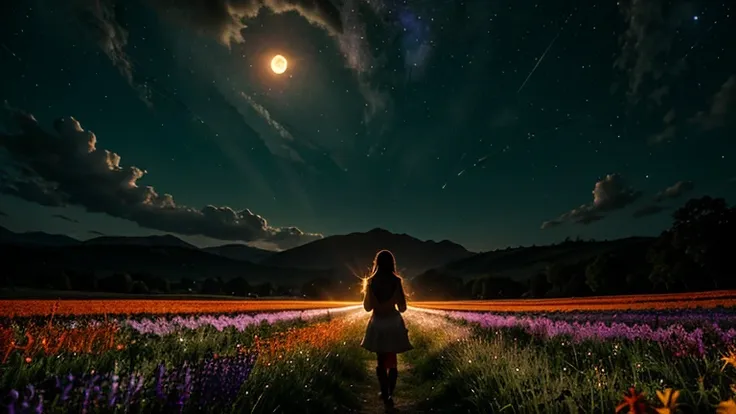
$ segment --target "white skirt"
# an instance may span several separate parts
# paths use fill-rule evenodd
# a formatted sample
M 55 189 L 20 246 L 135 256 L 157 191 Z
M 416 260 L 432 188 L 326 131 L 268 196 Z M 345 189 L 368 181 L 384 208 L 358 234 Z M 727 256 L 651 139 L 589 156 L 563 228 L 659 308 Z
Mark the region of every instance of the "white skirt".
M 387 315 L 378 316 L 372 315 L 367 325 L 365 335 L 361 343 L 362 347 L 371 352 L 384 353 L 402 353 L 413 349 L 408 337 L 408 331 L 400 314 L 398 312 Z

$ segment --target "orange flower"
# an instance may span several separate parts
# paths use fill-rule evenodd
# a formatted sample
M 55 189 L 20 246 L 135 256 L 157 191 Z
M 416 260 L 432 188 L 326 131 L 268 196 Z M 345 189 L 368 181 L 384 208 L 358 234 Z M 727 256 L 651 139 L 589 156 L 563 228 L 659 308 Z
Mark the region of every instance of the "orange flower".
M 164 314 L 227 313 L 261 311 L 297 310 L 340 307 L 359 304 L 358 302 L 336 301 L 271 300 L 155 300 L 145 299 L 123 300 L 0 300 L 0 317 L 19 317 L 53 315 L 94 315 Z
M 630 387 L 627 392 L 623 396 L 623 402 L 616 407 L 616 414 L 628 408 L 627 414 L 643 414 L 647 412 L 647 406 L 646 401 L 644 397 L 644 393 L 638 393 L 634 387 Z
M 722 371 L 729 365 L 733 366 L 731 367 L 736 367 L 736 354 L 732 348 L 728 353 L 721 358 L 722 361 L 724 361 L 724 365 L 722 366 L 721 371 Z
M 21 353 L 26 357 L 31 357 L 38 354 L 43 354 L 49 356 L 64 352 L 100 353 L 113 349 L 115 345 L 115 341 L 119 327 L 113 323 L 109 323 L 71 328 L 56 326 L 51 322 L 40 325 L 32 323 L 21 328 L 4 328 L 0 334 L 0 363 L 5 363 L 13 352 Z M 19 344 L 16 338 L 21 336 L 25 337 L 23 344 Z
M 663 406 L 664 407 L 659 408 L 655 408 L 658 414 L 672 414 L 675 412 L 677 405 L 677 399 L 679 398 L 680 392 L 667 387 L 663 392 L 659 391 L 655 391 L 657 396 Z
M 718 414 L 736 414 L 736 403 L 733 399 L 729 399 L 720 403 L 717 407 L 716 412 Z

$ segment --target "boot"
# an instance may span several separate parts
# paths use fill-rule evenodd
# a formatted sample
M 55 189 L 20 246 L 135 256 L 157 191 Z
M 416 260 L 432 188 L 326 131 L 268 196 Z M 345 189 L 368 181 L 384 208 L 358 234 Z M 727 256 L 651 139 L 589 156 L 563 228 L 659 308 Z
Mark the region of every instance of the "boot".
M 376 372 L 380 388 L 380 397 L 386 405 L 387 404 L 389 397 L 387 372 L 385 368 L 381 367 L 377 367 Z
M 393 406 L 393 396 L 397 381 L 398 372 L 397 368 L 389 368 L 387 378 L 388 386 L 387 384 L 389 398 L 389 402 L 390 406 Z

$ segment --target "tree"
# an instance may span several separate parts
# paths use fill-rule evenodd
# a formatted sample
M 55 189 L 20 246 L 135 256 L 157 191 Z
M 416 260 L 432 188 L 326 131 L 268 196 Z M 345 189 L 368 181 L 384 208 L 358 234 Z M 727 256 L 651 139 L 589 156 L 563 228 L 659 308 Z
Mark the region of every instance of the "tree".
M 530 295 L 535 298 L 540 298 L 545 296 L 550 287 L 545 274 L 540 272 L 533 277 L 530 282 Z
M 254 291 L 260 296 L 271 296 L 273 293 L 273 285 L 269 282 L 264 282 L 254 286 Z
M 486 290 L 487 286 L 486 280 L 483 278 L 479 278 L 472 281 L 471 294 L 472 298 L 483 299 L 487 298 L 486 294 L 487 294 Z
M 334 279 L 325 277 L 321 277 L 309 281 L 303 284 L 301 291 L 302 295 L 310 298 L 325 299 L 333 295 L 333 291 L 336 287 L 336 283 Z
M 169 280 L 159 276 L 151 274 L 147 272 L 137 272 L 132 275 L 133 280 L 142 282 L 152 291 L 163 293 L 168 293 L 171 289 Z
M 98 281 L 93 271 L 79 270 L 74 271 L 67 271 L 71 284 L 73 290 L 84 291 L 96 291 L 98 288 Z
M 732 248 L 732 239 L 736 231 L 736 208 L 729 208 L 724 199 L 720 198 L 703 197 L 698 199 L 691 199 L 681 208 L 673 213 L 672 245 L 686 254 L 699 269 L 701 273 L 698 277 L 709 277 L 712 282 L 714 288 L 731 287 L 722 284 L 730 281 L 730 259 L 729 254 Z
M 566 283 L 569 281 L 570 277 L 569 273 L 564 270 L 566 270 L 564 266 L 558 263 L 552 263 L 547 265 L 544 272 L 546 275 L 547 280 L 551 286 L 557 289 L 561 292 Z
M 98 285 L 102 291 L 118 293 L 131 293 L 133 286 L 133 281 L 130 275 L 126 273 L 116 273 L 112 275 L 101 279 L 100 278 Z
M 146 283 L 140 280 L 135 280 L 132 285 L 131 293 L 138 294 L 147 294 L 150 292 L 149 288 L 146 284 Z
M 215 294 L 213 295 L 221 294 L 223 285 L 221 280 L 213 278 L 207 278 L 202 284 L 201 293 L 206 294 Z
M 224 288 L 226 293 L 237 296 L 246 296 L 250 293 L 252 289 L 250 285 L 245 278 L 241 277 L 236 277 L 226 282 Z
M 610 254 L 600 254 L 586 267 L 585 274 L 586 283 L 592 292 L 599 294 L 612 294 L 621 292 L 621 286 L 625 280 L 624 268 L 622 265 L 622 261 L 617 255 Z
M 729 277 L 731 270 L 730 256 L 732 239 L 736 233 L 736 208 L 727 206 L 725 200 L 720 198 L 715 199 L 708 196 L 690 200 L 682 207 L 673 213 L 673 225 L 668 231 L 664 231 L 648 252 L 647 258 L 652 267 L 650 278 L 655 287 L 666 290 L 679 289 L 693 290 L 731 288 L 736 285 L 736 281 Z
M 672 231 L 665 231 L 655 242 L 650 248 L 647 254 L 647 259 L 651 266 L 651 270 L 649 275 L 649 279 L 656 291 L 668 291 L 687 290 L 691 289 L 689 280 L 692 274 L 697 273 L 697 266 L 687 254 L 680 248 L 675 247 L 673 243 L 673 236 Z

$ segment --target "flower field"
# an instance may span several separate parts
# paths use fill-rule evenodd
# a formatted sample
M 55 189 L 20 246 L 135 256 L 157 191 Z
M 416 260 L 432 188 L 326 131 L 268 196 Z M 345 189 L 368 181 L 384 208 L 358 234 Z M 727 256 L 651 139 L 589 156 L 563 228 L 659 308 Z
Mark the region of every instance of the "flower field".
M 366 316 L 353 305 L 303 310 L 249 313 L 115 316 L 78 315 L 73 317 L 61 315 L 4 318 L 0 324 L 0 386 L 4 395 L 4 408 L 10 412 L 229 412 L 237 407 L 251 407 L 256 412 L 271 412 L 278 407 L 286 413 L 305 405 L 315 412 L 338 407 L 356 407 L 355 397 L 347 393 L 330 398 L 320 398 L 326 391 L 341 386 L 332 373 L 341 372 L 343 378 L 362 378 L 362 356 L 354 343 L 348 344 L 344 339 L 359 336 L 360 327 Z M 284 402 L 284 395 L 297 395 L 296 399 Z
M 736 390 L 736 313 L 729 310 L 688 310 L 613 312 L 590 312 L 508 313 L 443 311 L 422 308 L 419 312 L 456 321 L 472 330 L 471 334 L 422 357 L 419 364 L 424 370 L 424 379 L 443 391 L 434 397 L 433 406 L 447 406 L 458 412 L 546 412 L 705 413 L 734 413 Z
M 63 413 L 130 412 L 363 413 L 378 412 L 372 356 L 358 346 L 369 315 L 353 302 L 226 302 L 210 305 L 141 303 L 139 308 L 118 300 L 91 304 L 31 301 L 35 305 L 17 306 L 0 318 L 0 390 L 5 411 L 14 413 L 59 412 Z M 534 312 L 504 305 L 504 311 L 477 311 L 492 302 L 464 303 L 474 311 L 456 310 L 458 302 L 414 303 L 404 315 L 415 350 L 401 355 L 398 399 L 402 413 L 446 412 L 581 413 L 733 413 L 736 408 L 736 311 L 728 307 L 729 293 L 702 293 L 701 303 L 719 303 L 711 307 L 666 308 L 662 302 L 678 304 L 682 297 L 652 298 L 607 298 L 602 309 L 577 311 L 539 310 L 537 301 L 519 304 L 534 307 Z M 625 309 L 626 304 L 648 302 L 654 306 Z M 617 310 L 606 310 L 611 303 L 619 303 Z M 578 303 L 595 303 L 588 298 Z
M 354 302 L 312 301 L 292 300 L 251 300 L 245 301 L 223 300 L 161 300 L 143 299 L 121 300 L 106 300 L 92 299 L 88 300 L 0 300 L 0 317 L 22 317 L 43 316 L 52 314 L 65 316 L 76 315 L 149 315 L 170 314 L 174 315 L 189 314 L 210 314 L 291 310 L 300 310 L 320 308 L 324 309 L 345 306 L 354 305 Z
M 423 308 L 446 310 L 496 312 L 545 312 L 554 311 L 559 312 L 641 310 L 653 310 L 736 307 L 736 291 L 710 291 L 708 292 L 656 294 L 644 295 L 627 295 L 596 297 L 548 299 L 494 300 L 423 302 L 415 304 Z

